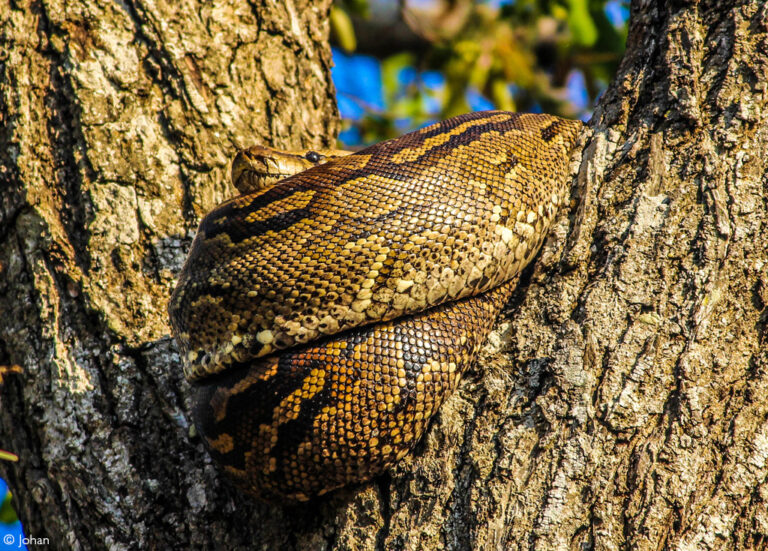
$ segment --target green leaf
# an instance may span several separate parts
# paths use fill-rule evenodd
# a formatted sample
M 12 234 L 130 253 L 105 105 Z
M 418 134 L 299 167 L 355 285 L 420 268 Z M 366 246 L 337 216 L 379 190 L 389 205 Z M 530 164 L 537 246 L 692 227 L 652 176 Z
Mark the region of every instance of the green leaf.
M 339 46 L 347 52 L 352 52 L 357 48 L 356 39 L 352 22 L 348 14 L 342 9 L 336 6 L 332 6 L 330 13 L 330 20 L 331 30 Z
M 4 499 L 0 507 L 0 523 L 9 524 L 13 524 L 19 520 L 17 516 L 16 512 L 11 503 L 12 495 L 10 491 L 7 491 Z
M 490 82 L 491 98 L 496 108 L 506 111 L 515 111 L 516 109 L 515 102 L 510 91 L 508 83 L 504 80 L 500 78 L 495 78 Z
M 4 460 L 8 461 L 17 462 L 18 460 L 18 456 L 14 453 L 3 450 L 0 450 L 0 460 Z
M 344 0 L 343 3 L 349 13 L 365 18 L 369 17 L 369 2 L 366 0 Z
M 590 4 L 590 10 L 591 16 L 598 30 L 598 39 L 592 47 L 598 52 L 611 52 L 617 55 L 615 65 L 623 52 L 626 40 L 627 25 L 625 24 L 622 29 L 617 29 L 609 20 L 604 11 L 605 2 L 592 0 Z
M 590 47 L 594 45 L 598 38 L 598 31 L 596 26 L 589 11 L 588 0 L 568 0 L 569 7 L 568 24 L 571 30 L 574 41 L 577 45 L 584 47 Z
M 388 57 L 381 62 L 381 68 L 383 95 L 385 110 L 389 110 L 394 103 L 399 99 L 398 96 L 403 94 L 399 80 L 399 75 L 402 70 L 407 67 L 413 65 L 414 59 L 413 54 L 404 52 Z

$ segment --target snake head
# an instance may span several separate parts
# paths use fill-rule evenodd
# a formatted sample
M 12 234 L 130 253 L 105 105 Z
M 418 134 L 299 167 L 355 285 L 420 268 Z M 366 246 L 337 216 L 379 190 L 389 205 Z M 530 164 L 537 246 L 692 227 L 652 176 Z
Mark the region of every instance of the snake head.
M 242 194 L 249 194 L 267 188 L 285 178 L 336 158 L 348 155 L 349 151 L 330 149 L 317 150 L 289 151 L 278 150 L 266 146 L 257 145 L 239 151 L 232 162 L 231 171 L 231 180 L 236 189 Z

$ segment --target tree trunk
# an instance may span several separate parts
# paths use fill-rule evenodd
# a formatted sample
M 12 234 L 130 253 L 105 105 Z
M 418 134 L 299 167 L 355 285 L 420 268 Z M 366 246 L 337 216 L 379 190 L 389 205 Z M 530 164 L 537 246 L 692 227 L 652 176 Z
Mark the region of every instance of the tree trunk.
M 297 507 L 268 506 L 241 495 L 220 476 L 190 428 L 180 362 L 168 333 L 165 306 L 199 216 L 228 194 L 226 162 L 236 148 L 259 140 L 283 146 L 320 145 L 336 131 L 324 5 L 264 2 L 251 11 L 237 3 L 220 10 L 186 1 L 183 12 L 152 4 L 83 4 L 76 8 L 50 2 L 0 7 L 4 43 L 0 60 L 2 183 L 0 219 L 0 363 L 22 365 L 23 374 L 7 376 L 1 391 L 0 446 L 21 454 L 19 464 L 0 463 L 0 474 L 10 482 L 27 533 L 66 548 L 156 548 L 200 546 L 271 549 L 752 549 L 768 546 L 768 359 L 765 348 L 768 307 L 768 5 L 757 0 L 667 2 L 633 1 L 626 55 L 618 74 L 598 105 L 575 180 L 573 199 L 478 363 L 444 407 L 414 452 L 388 475 Z
M 169 334 L 166 304 L 201 215 L 233 193 L 228 176 L 229 161 L 237 149 L 259 141 L 285 147 L 318 146 L 330 144 L 339 124 L 330 72 L 327 14 L 331 0 L 216 4 L 205 2 L 43 2 L 0 3 L 0 152 L 0 313 L 0 364 L 22 366 L 22 375 L 5 377 L 0 418 L 0 447 L 20 454 L 18 464 L 0 463 L 0 475 L 9 481 L 27 536 L 49 539 L 58 548 L 169 548 L 228 541 L 235 548 L 264 531 L 251 521 L 261 510 L 220 481 L 190 426 L 178 355 Z

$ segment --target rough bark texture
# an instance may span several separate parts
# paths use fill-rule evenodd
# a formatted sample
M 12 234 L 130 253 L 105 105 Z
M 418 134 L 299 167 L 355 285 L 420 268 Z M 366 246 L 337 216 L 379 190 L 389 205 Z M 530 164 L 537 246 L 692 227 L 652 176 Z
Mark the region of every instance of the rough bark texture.
M 281 145 L 320 144 L 335 131 L 323 8 L 269 2 L 211 10 L 185 2 L 184 13 L 159 5 L 83 3 L 78 9 L 54 3 L 1 7 L 3 47 L 0 62 L 2 182 L 0 221 L 0 362 L 24 367 L 1 388 L 0 446 L 21 453 L 20 463 L 0 465 L 13 490 L 28 534 L 69 547 L 160 548 L 196 545 L 268 549 L 753 549 L 768 546 L 768 359 L 765 348 L 768 305 L 768 5 L 759 1 L 645 2 L 633 2 L 627 53 L 614 82 L 600 101 L 576 178 L 571 212 L 565 213 L 479 363 L 444 407 L 414 454 L 387 476 L 296 508 L 254 504 L 222 481 L 190 430 L 178 360 L 168 334 L 164 305 L 198 217 L 226 194 L 226 161 L 236 147 L 260 138 Z
M 6 377 L 0 417 L 0 447 L 20 453 L 19 464 L 0 464 L 0 473 L 11 485 L 27 536 L 48 538 L 60 548 L 166 548 L 217 543 L 243 544 L 262 531 L 261 523 L 248 522 L 258 509 L 220 484 L 190 427 L 177 353 L 170 339 L 165 305 L 201 215 L 234 192 L 228 181 L 229 161 L 237 149 L 258 141 L 288 147 L 328 145 L 338 125 L 330 68 L 327 17 L 330 1 L 182 2 L 53 1 L 0 3 L 0 281 L 0 364 L 22 365 L 23 375 Z

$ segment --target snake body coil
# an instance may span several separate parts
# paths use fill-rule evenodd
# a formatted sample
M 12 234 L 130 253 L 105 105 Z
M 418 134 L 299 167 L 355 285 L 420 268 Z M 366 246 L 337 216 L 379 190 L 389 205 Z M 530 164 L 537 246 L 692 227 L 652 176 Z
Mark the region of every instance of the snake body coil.
M 195 421 L 211 453 L 243 488 L 268 500 L 304 500 L 348 483 L 365 480 L 391 466 L 414 445 L 441 403 L 449 396 L 485 338 L 521 271 L 538 250 L 566 192 L 567 164 L 582 123 L 545 115 L 524 115 L 493 111 L 462 115 L 347 156 L 338 156 L 265 189 L 229 200 L 203 219 L 169 306 L 174 333 L 185 359 L 185 373 L 195 387 Z M 240 176 L 242 167 L 235 162 L 232 176 Z

